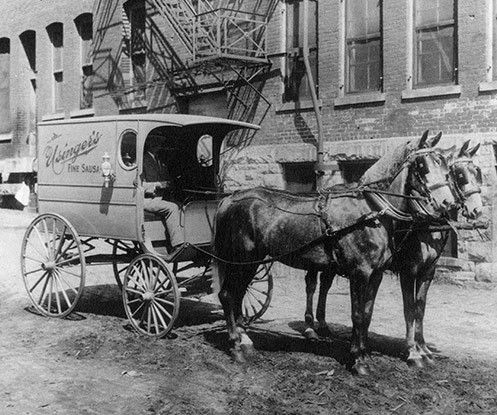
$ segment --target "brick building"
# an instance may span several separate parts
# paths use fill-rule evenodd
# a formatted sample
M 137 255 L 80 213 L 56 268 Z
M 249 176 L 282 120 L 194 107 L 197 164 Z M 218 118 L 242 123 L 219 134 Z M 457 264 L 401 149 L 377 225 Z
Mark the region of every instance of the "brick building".
M 0 108 L 0 165 L 3 171 L 27 171 L 35 149 L 35 120 L 139 112 L 179 112 L 218 115 L 260 123 L 263 128 L 253 137 L 233 137 L 248 145 L 226 155 L 222 176 L 227 190 L 262 185 L 306 191 L 314 187 L 318 142 L 318 124 L 304 64 L 304 27 L 308 28 L 309 64 L 316 90 L 322 129 L 325 184 L 355 180 L 391 146 L 420 135 L 427 129 L 445 134 L 441 146 L 461 145 L 467 138 L 482 144 L 477 160 L 484 173 L 485 219 L 492 223 L 485 232 L 465 231 L 454 237 L 446 254 L 458 258 L 441 262 L 459 268 L 461 278 L 491 279 L 497 258 L 495 191 L 497 136 L 497 0 L 409 0 L 390 2 L 379 0 L 308 0 L 308 22 L 304 21 L 304 0 L 103 0 L 72 2 L 60 0 L 55 7 L 41 0 L 17 1 L 0 19 L 0 71 L 5 72 L 10 65 L 9 85 L 0 85 L 0 103 L 9 102 L 9 111 Z M 86 53 L 91 39 L 91 54 Z
M 91 42 L 91 26 L 93 1 L 87 0 L 75 2 L 68 0 L 59 0 L 51 2 L 36 0 L 25 0 L 18 2 L 5 2 L 0 19 L 0 195 L 14 195 L 23 180 L 32 184 L 33 180 L 33 162 L 36 151 L 36 123 L 42 119 L 64 117 L 66 113 L 74 115 L 86 113 L 92 104 L 88 102 L 84 103 L 82 88 L 87 53 Z

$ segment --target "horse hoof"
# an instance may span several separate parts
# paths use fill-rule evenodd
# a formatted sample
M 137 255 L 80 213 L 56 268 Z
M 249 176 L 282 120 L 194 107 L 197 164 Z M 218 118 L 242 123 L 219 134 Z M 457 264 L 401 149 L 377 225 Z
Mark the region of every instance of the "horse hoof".
M 243 355 L 245 356 L 249 356 L 255 354 L 255 349 L 252 343 L 248 344 L 241 344 L 241 350 Z
M 312 328 L 307 328 L 304 333 L 305 338 L 308 340 L 313 341 L 317 341 L 319 340 L 319 336 L 317 334 Z
M 331 329 L 330 331 L 329 327 L 321 327 L 317 329 L 317 333 L 320 337 L 325 338 L 330 338 L 332 333 L 331 334 Z
M 423 355 L 422 357 L 423 363 L 427 364 L 428 365 L 434 365 L 435 363 L 435 359 L 434 361 L 433 355 Z
M 370 367 L 366 364 L 361 364 L 357 363 L 353 365 L 351 370 L 354 375 L 363 376 L 369 376 L 371 371 Z
M 419 358 L 409 358 L 407 361 L 408 366 L 411 367 L 422 368 L 424 367 L 423 363 L 423 359 Z
M 242 351 L 238 350 L 233 350 L 231 353 L 232 359 L 233 359 L 235 363 L 242 364 L 246 363 L 246 359 L 244 354 Z

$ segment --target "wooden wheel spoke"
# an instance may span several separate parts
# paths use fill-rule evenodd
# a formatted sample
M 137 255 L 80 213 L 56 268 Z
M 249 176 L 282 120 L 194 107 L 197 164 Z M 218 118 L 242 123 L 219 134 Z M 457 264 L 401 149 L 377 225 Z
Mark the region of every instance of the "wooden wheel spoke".
M 81 274 L 70 271 L 68 268 L 58 268 L 58 271 L 65 274 L 70 275 L 79 279 L 81 278 Z
M 34 274 L 32 273 L 37 273 L 41 271 L 46 271 L 41 267 L 27 272 L 25 272 L 26 277 L 28 275 Z
M 39 252 L 41 257 L 45 256 L 45 258 L 49 258 L 50 253 L 49 255 L 48 247 L 46 244 L 46 238 L 43 238 L 39 231 L 37 227 L 32 228 L 35 232 L 42 247 L 44 248 L 45 254 L 42 253 L 38 251 L 37 247 L 35 247 L 34 243 L 30 241 L 29 241 L 33 248 Z
M 165 314 L 170 321 L 172 319 L 172 315 L 161 305 L 157 299 L 156 300 L 154 303 L 154 306 L 158 308 L 162 313 L 158 313 L 162 316 L 162 314 Z M 164 302 L 166 303 L 173 307 L 174 307 L 174 304 L 169 302 Z M 167 327 L 167 324 L 164 324 L 164 327 Z
M 39 298 L 38 304 L 42 304 L 43 298 L 45 295 L 46 290 L 49 283 L 50 278 L 50 274 L 47 272 L 37 281 L 36 285 L 38 285 L 39 281 L 40 283 L 46 274 L 47 277 L 45 279 L 44 284 L 41 291 Z M 32 293 L 36 287 L 31 287 L 30 292 Z
M 142 295 L 143 291 L 140 291 L 130 287 L 127 287 L 125 288 L 126 292 L 127 292 L 140 296 Z
M 129 282 L 133 283 L 136 286 L 140 287 L 143 290 L 141 291 L 146 291 L 146 288 L 143 282 L 143 279 L 138 276 L 135 277 L 135 276 L 130 275 L 129 278 Z M 137 279 L 138 278 L 140 279 Z
M 155 328 L 155 332 L 156 334 L 160 332 L 161 331 L 160 328 L 159 323 L 157 318 L 157 314 L 158 314 L 155 308 L 153 303 L 151 303 L 149 308 L 150 312 L 151 316 L 152 314 L 153 325 Z
M 48 273 L 49 272 L 45 270 L 42 275 L 38 279 L 32 287 L 31 286 L 29 292 L 33 292 L 41 281 L 42 281 L 47 277 Z

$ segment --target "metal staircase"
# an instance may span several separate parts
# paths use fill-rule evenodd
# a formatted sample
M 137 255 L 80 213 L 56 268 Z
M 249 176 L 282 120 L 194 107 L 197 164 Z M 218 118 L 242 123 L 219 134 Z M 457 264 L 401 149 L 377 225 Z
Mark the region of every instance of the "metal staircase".
M 269 110 L 270 102 L 262 93 L 264 74 L 268 73 L 270 66 L 266 51 L 266 33 L 267 25 L 279 0 L 260 0 L 254 1 L 224 0 L 151 0 L 155 7 L 178 35 L 187 52 L 188 60 L 184 67 L 184 72 L 188 72 L 195 81 L 198 89 L 221 88 L 227 92 L 229 118 L 260 123 Z M 196 93 L 190 84 L 183 89 L 177 88 L 173 93 L 177 95 Z M 258 104 L 264 104 L 264 109 L 257 109 Z

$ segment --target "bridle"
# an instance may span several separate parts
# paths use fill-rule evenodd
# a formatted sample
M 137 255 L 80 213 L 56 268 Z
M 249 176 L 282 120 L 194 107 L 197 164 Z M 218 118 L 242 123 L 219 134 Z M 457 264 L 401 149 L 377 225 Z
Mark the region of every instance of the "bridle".
M 481 189 L 479 185 L 482 181 L 480 167 L 475 166 L 472 159 L 468 157 L 455 158 L 456 159 L 449 163 L 449 169 L 450 181 L 459 202 L 459 203 L 463 204 L 468 198 L 474 194 L 481 193 Z M 476 170 L 476 179 L 478 184 L 469 186 L 470 182 L 467 171 L 472 167 Z
M 449 177 L 449 169 L 447 166 L 447 173 L 444 180 L 429 184 L 426 178 L 430 171 L 428 158 L 435 156 L 437 163 L 446 165 L 445 157 L 436 149 L 431 147 L 416 150 L 412 153 L 406 162 L 408 168 L 412 169 L 411 172 L 419 186 L 416 186 L 410 183 L 411 188 L 425 198 L 408 200 L 411 207 L 416 213 L 426 217 L 433 217 L 433 213 L 426 206 L 431 205 L 436 207 L 436 203 L 432 195 L 434 191 L 446 187 L 453 193 Z

